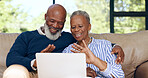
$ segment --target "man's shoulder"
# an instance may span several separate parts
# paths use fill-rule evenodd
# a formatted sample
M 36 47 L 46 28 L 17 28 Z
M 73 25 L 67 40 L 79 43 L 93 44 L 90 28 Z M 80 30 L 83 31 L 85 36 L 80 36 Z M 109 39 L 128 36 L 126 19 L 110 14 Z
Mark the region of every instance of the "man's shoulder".
M 27 31 L 20 33 L 22 34 L 26 34 L 37 33 L 37 30 L 32 30 L 34 31 Z
M 71 35 L 71 33 L 70 32 L 62 31 L 62 34 L 67 34 Z
M 24 39 L 29 38 L 33 38 L 38 35 L 38 34 L 37 30 L 33 30 L 35 31 L 26 31 L 21 33 L 18 37 L 19 38 L 26 38 Z
M 31 35 L 39 33 L 36 31 L 38 30 L 35 30 L 31 31 L 26 31 L 21 33 L 20 35 Z
M 69 32 L 62 31 L 61 36 L 72 37 L 73 37 L 71 33 Z
M 75 38 L 74 38 L 70 32 L 67 32 L 63 31 L 61 35 L 61 37 L 65 39 L 65 40 L 68 39 L 69 41 L 76 42 Z

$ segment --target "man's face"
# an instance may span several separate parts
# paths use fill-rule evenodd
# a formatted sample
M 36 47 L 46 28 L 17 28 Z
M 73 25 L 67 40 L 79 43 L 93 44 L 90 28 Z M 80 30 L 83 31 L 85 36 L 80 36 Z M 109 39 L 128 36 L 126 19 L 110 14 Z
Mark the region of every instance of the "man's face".
M 62 30 L 65 22 L 65 16 L 63 14 L 56 12 L 52 13 L 50 13 L 45 15 L 46 24 L 48 25 L 49 29 L 49 30 L 52 34 L 56 34 L 59 30 Z

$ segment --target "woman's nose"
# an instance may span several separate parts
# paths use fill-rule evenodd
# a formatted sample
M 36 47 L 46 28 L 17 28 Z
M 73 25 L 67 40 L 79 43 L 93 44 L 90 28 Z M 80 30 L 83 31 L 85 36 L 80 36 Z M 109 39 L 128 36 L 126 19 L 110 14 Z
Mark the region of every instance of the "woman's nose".
M 75 31 L 79 31 L 79 28 L 77 27 L 76 26 Z

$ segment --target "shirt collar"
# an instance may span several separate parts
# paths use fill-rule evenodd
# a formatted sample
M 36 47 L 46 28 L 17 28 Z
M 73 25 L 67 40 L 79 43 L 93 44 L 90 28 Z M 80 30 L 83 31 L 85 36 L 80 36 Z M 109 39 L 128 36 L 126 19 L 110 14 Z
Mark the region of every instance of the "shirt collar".
M 44 27 L 42 26 L 39 28 L 37 30 L 40 35 L 44 35 L 46 34 L 42 32 L 44 31 L 41 30 L 41 27 Z

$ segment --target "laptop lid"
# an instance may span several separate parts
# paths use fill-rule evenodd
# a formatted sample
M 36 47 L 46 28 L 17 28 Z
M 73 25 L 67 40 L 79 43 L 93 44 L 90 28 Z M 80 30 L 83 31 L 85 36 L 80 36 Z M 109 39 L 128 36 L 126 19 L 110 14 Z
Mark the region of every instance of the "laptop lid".
M 36 53 L 37 66 L 38 76 L 40 78 L 85 78 L 86 76 L 86 58 L 84 53 Z

